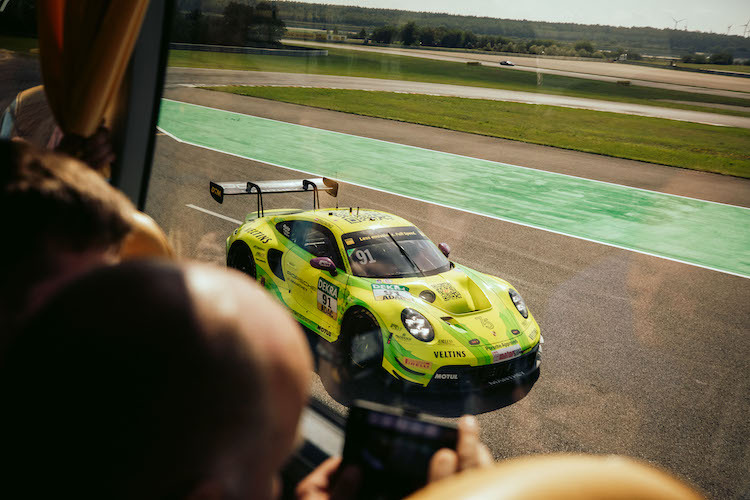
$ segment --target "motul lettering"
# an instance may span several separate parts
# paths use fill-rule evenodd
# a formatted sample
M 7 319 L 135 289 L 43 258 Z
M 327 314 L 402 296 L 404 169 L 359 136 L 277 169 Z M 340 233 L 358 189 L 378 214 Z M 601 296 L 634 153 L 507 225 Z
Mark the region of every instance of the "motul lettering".
M 435 374 L 434 378 L 436 379 L 445 380 L 458 380 L 458 374 L 443 374 L 437 373 L 439 374 Z

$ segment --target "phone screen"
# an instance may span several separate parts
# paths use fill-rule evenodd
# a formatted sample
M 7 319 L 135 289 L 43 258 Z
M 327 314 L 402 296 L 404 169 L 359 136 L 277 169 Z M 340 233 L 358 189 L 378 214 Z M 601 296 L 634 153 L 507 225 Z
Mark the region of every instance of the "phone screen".
M 350 410 L 346 428 L 346 435 L 343 456 L 343 464 L 357 464 L 363 471 L 363 486 L 357 498 L 376 499 L 391 499 L 402 498 L 426 484 L 429 463 L 433 453 L 442 448 L 456 449 L 457 429 L 455 424 L 442 423 L 424 416 L 405 416 L 401 410 L 363 401 L 356 401 Z

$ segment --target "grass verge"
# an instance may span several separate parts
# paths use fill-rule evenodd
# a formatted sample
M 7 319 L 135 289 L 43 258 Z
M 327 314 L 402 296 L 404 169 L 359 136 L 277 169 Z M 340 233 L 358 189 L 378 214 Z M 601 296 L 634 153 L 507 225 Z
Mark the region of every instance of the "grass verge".
M 741 111 L 715 110 L 722 113 L 746 116 L 750 113 L 750 93 L 748 99 L 683 92 L 647 87 L 619 85 L 615 83 L 548 74 L 544 75 L 494 66 L 471 66 L 461 63 L 425 59 L 369 52 L 330 48 L 328 57 L 293 57 L 182 51 L 170 51 L 169 65 L 173 66 L 319 74 L 374 78 L 474 86 L 598 99 L 677 108 L 699 110 L 689 105 L 661 102 L 665 100 L 718 103 L 747 107 L 748 113 Z
M 461 98 L 365 91 L 279 87 L 239 87 L 208 87 L 214 90 L 357 114 L 432 126 L 459 131 L 672 166 L 750 178 L 750 129 L 720 127 L 661 119 L 558 107 Z

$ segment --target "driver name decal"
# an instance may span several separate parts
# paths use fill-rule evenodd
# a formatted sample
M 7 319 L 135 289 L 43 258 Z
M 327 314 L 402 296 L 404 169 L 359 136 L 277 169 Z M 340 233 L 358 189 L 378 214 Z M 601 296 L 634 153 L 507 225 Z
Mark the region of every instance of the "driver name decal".
M 379 284 L 375 283 L 371 285 L 373 294 L 375 300 L 391 300 L 395 299 L 408 300 L 412 297 L 409 292 L 409 288 L 405 286 L 390 284 Z
M 320 277 L 318 281 L 317 302 L 318 309 L 325 314 L 335 320 L 338 314 L 338 303 L 339 287 Z

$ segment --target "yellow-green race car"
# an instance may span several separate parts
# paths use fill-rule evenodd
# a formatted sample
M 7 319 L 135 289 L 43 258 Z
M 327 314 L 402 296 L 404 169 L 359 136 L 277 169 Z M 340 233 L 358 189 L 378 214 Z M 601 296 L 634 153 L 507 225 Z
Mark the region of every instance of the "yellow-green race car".
M 337 356 L 345 374 L 353 379 L 385 372 L 402 381 L 437 390 L 470 390 L 517 382 L 539 371 L 542 339 L 538 325 L 520 295 L 508 282 L 450 261 L 447 244 L 434 245 L 414 224 L 387 212 L 354 208 L 319 208 L 319 191 L 336 196 L 339 184 L 326 178 L 285 181 L 246 182 L 210 182 L 211 196 L 221 204 L 227 195 L 256 194 L 258 208 L 227 238 L 227 265 L 249 274 L 279 299 L 305 328 L 316 334 Z M 313 210 L 263 210 L 263 194 L 312 191 Z

